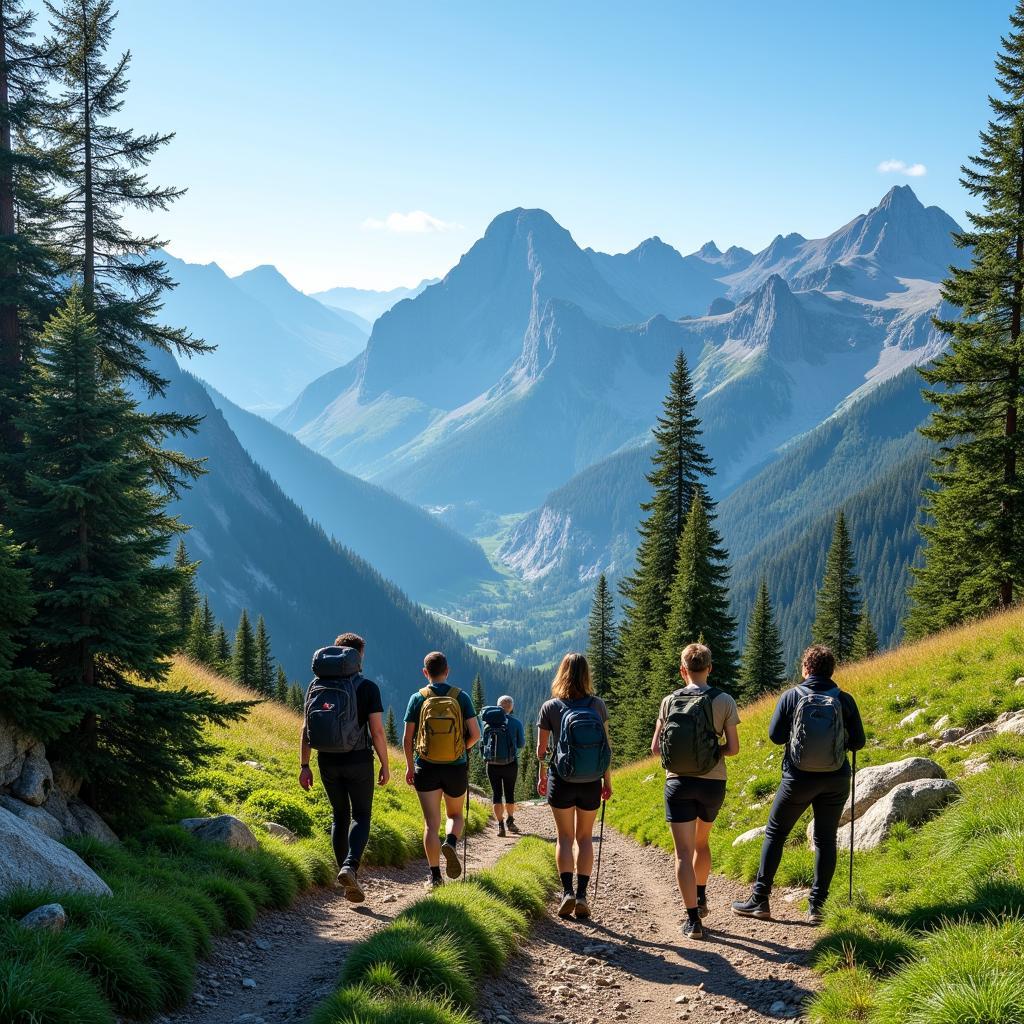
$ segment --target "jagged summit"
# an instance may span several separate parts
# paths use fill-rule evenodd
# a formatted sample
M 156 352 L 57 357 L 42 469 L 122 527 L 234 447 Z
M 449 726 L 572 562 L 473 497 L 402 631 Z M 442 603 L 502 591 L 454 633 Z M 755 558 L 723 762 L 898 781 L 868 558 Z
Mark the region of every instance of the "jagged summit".
M 700 247 L 697 254 L 702 258 L 707 259 L 719 259 L 723 254 L 714 241 L 710 240 Z

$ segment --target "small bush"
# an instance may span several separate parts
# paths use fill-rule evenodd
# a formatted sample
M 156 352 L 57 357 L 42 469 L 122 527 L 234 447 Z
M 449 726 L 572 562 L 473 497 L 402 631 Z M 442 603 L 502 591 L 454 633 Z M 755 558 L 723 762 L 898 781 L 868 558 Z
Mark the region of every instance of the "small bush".
M 365 986 L 344 988 L 331 996 L 317 1008 L 310 1019 L 310 1024 L 475 1024 L 475 1018 L 466 1011 L 456 1007 L 450 1001 L 422 998 L 407 994 L 395 999 L 381 998 Z
M 249 928 L 256 918 L 256 907 L 251 898 L 238 882 L 217 875 L 197 880 L 202 892 L 211 897 L 223 914 L 228 925 L 233 928 Z
M 3 959 L 0 963 L 0 1021 L 30 1024 L 114 1024 L 115 1016 L 94 981 L 64 962 L 46 957 Z
M 299 799 L 267 789 L 259 789 L 252 793 L 243 805 L 243 812 L 247 818 L 258 822 L 273 821 L 287 828 L 298 836 L 309 837 L 313 832 L 313 818 L 309 811 Z
M 826 978 L 823 989 L 814 998 L 807 1010 L 807 1017 L 811 1024 L 863 1024 L 870 1019 L 874 1007 L 876 984 L 869 973 L 858 968 L 849 968 L 837 971 Z
M 139 949 L 117 933 L 100 926 L 90 926 L 73 935 L 70 950 L 72 960 L 81 964 L 85 971 L 95 979 L 100 989 L 116 1011 L 130 1017 L 145 1018 L 153 1015 L 162 1007 L 161 990 L 155 975 L 143 962 Z

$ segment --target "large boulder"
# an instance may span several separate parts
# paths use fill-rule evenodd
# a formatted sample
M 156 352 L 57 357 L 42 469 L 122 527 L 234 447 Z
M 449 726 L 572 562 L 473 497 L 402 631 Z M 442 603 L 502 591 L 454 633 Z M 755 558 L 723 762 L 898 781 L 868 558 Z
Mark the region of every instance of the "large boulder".
M 5 719 L 0 718 L 0 787 L 7 787 L 16 780 L 21 773 L 26 753 L 34 744 L 34 740 L 21 732 Z
M 946 779 L 946 773 L 940 765 L 932 759 L 924 757 L 909 757 L 898 761 L 867 767 L 858 771 L 856 777 L 856 814 L 859 818 L 875 803 L 899 785 L 921 779 Z M 848 798 L 840 819 L 840 825 L 846 824 L 850 819 L 851 806 Z
M 895 824 L 901 821 L 916 826 L 959 795 L 959 789 L 955 782 L 947 778 L 924 778 L 899 784 L 869 808 L 854 824 L 854 849 L 860 851 L 874 849 L 889 837 Z M 842 831 L 848 841 L 848 828 Z
M 202 840 L 222 844 L 236 849 L 253 850 L 258 848 L 258 842 L 248 826 L 238 818 L 226 813 L 212 818 L 187 818 L 180 821 L 181 826 Z
M 46 889 L 58 892 L 82 892 L 107 896 L 112 894 L 105 882 L 73 852 L 45 835 L 39 830 L 8 811 L 0 807 L 0 896 L 19 888 Z
M 77 830 L 74 834 L 82 836 L 87 836 L 109 845 L 116 845 L 120 842 L 118 836 L 98 813 L 82 800 L 75 796 L 67 800 L 67 808 Z
M 10 788 L 13 795 L 20 800 L 34 806 L 40 806 L 45 803 L 54 785 L 51 767 L 45 756 L 45 747 L 40 743 L 36 743 L 26 752 L 20 773 Z
M 994 726 L 986 724 L 979 727 L 969 732 L 957 741 L 956 745 L 965 747 L 979 743 L 992 738 L 997 734 Z
M 298 836 L 286 827 L 276 822 L 266 821 L 264 826 L 269 835 L 276 837 L 289 844 L 294 843 L 298 841 Z
M 899 723 L 899 728 L 906 728 L 918 721 L 925 713 L 925 708 L 918 708 L 903 718 Z
M 760 826 L 749 830 L 737 836 L 732 842 L 732 846 L 736 847 L 752 841 L 763 839 L 766 832 L 766 826 Z
M 65 830 L 59 821 L 42 808 L 27 804 L 6 794 L 0 794 L 0 806 L 27 823 L 40 830 L 43 834 L 56 841 L 63 839 L 65 835 Z

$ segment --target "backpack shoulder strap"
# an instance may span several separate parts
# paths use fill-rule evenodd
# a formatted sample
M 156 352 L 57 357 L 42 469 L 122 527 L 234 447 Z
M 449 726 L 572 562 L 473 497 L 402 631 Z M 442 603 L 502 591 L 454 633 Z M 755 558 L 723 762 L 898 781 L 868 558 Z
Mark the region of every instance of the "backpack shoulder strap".
M 424 700 L 428 699 L 431 695 L 430 686 L 422 687 L 418 692 L 424 699 Z
M 450 686 L 447 694 L 445 695 L 457 700 L 460 693 L 461 692 L 459 688 L 454 686 Z
M 710 686 L 704 691 L 704 695 L 713 703 L 716 698 L 724 694 L 726 692 L 720 688 L 714 686 Z

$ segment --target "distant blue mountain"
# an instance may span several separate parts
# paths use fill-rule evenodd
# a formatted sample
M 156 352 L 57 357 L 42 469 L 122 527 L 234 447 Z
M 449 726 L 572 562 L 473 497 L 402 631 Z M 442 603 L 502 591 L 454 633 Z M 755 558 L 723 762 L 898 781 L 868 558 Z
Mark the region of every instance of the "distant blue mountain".
M 382 291 L 345 287 L 336 287 L 323 291 L 311 293 L 310 297 L 330 307 L 356 315 L 369 326 L 385 312 L 400 301 L 417 296 L 427 287 L 436 282 L 437 279 L 425 279 L 413 288 L 400 287 Z

